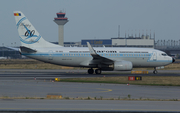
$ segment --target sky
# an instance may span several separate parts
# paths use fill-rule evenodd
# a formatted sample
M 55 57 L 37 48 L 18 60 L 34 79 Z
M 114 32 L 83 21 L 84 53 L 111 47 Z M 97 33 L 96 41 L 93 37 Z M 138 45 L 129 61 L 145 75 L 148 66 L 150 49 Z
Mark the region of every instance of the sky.
M 180 10 L 179 3 L 180 5 L 180 0 L 0 0 L 0 46 L 20 46 L 20 42 L 14 18 L 13 11 L 21 10 L 45 40 L 52 42 L 58 42 L 58 25 L 53 21 L 59 11 L 64 11 L 69 22 L 65 24 L 64 29 L 64 42 L 77 42 L 83 39 L 108 39 L 118 37 L 118 27 L 120 24 L 120 37 L 125 37 L 125 32 L 127 37 L 129 33 L 129 35 L 138 36 L 144 34 L 149 34 L 153 38 L 155 33 L 155 40 L 180 40 Z

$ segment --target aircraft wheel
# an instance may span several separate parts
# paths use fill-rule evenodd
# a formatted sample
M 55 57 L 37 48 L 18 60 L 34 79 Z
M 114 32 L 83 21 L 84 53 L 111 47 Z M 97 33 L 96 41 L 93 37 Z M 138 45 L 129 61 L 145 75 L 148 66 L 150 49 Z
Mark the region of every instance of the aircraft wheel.
M 154 67 L 154 69 L 153 73 L 156 74 L 158 73 L 158 70 L 157 72 L 156 67 Z
M 92 69 L 88 69 L 88 74 L 93 74 L 94 72 L 94 70 Z
M 156 74 L 159 72 L 156 70 L 154 70 L 153 73 Z
M 101 69 L 96 69 L 95 72 L 97 74 L 101 74 Z

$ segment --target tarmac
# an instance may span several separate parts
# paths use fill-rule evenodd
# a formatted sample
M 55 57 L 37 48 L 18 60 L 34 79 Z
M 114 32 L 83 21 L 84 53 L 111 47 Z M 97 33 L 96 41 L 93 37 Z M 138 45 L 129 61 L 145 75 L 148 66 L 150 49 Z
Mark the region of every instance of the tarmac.
M 69 113 L 67 112 L 69 111 L 77 113 L 81 111 L 85 111 L 83 113 L 86 111 L 98 113 L 111 112 L 111 113 L 116 112 L 131 112 L 129 113 L 139 112 L 143 113 L 144 112 L 148 113 L 151 112 L 160 112 L 164 113 L 169 112 L 176 112 L 174 113 L 180 112 L 180 107 L 179 109 L 180 102 L 178 101 L 170 101 L 166 102 L 162 101 L 126 101 L 106 100 L 40 100 L 24 99 L 21 99 L 17 100 L 1 100 L 0 105 L 0 112 L 5 111 L 38 111 L 40 113 L 39 111 L 47 111 L 46 112 L 46 113 L 58 111 L 59 112 Z
M 93 83 L 79 83 L 57 82 L 51 82 L 56 77 L 66 78 L 89 77 L 94 77 L 113 76 L 119 76 L 130 75 L 130 72 L 120 72 L 118 75 L 117 72 L 106 72 L 112 74 L 92 75 L 88 75 L 85 70 L 32 70 L 2 69 L 0 72 L 0 97 L 6 97 L 0 100 L 0 112 L 15 111 L 13 112 L 22 111 L 59 111 L 63 112 L 72 111 L 92 111 L 101 112 L 99 111 L 113 112 L 117 111 L 122 112 L 124 111 L 129 112 L 155 112 L 180 112 L 180 101 L 175 101 L 180 98 L 180 86 L 153 86 L 133 85 L 115 84 Z M 179 76 L 180 70 L 174 71 L 167 70 L 165 71 L 159 71 L 159 74 L 155 76 Z M 71 100 L 67 99 L 63 100 L 45 99 L 48 94 L 55 94 L 62 95 L 62 97 L 67 97 L 73 99 Z M 27 97 L 27 99 L 17 99 L 13 99 L 13 97 Z M 93 100 L 80 100 L 88 97 L 92 98 Z M 42 99 L 28 99 L 28 98 L 32 97 L 38 97 Z M 165 101 L 162 101 L 157 101 L 159 98 Z M 103 99 L 101 100 L 94 100 L 95 98 L 98 99 Z M 139 100 L 141 99 L 146 99 L 146 101 Z M 149 75 L 154 76 L 151 72 Z M 131 101 L 127 99 L 131 97 Z M 152 102 L 152 98 L 156 100 Z M 104 99 L 111 99 L 109 100 L 103 100 Z M 8 99 L 9 96 L 12 99 Z M 138 99 L 138 101 L 132 99 Z M 147 76 L 146 74 L 142 76 Z M 167 100 L 172 100 L 170 101 L 166 101 Z M 127 100 L 120 100 L 125 99 Z

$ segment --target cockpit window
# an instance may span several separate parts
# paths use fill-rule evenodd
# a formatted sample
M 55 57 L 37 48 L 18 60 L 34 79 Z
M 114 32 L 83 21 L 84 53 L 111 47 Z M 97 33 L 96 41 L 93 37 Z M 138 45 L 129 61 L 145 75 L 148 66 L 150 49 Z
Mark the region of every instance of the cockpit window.
M 160 54 L 163 56 L 167 56 L 167 54 L 165 53 Z

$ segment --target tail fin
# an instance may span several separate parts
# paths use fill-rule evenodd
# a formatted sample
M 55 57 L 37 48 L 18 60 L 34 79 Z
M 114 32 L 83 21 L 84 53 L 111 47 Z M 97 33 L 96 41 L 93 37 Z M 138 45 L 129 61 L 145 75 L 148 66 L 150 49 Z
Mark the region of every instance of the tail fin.
M 15 20 L 16 22 L 16 26 L 18 30 L 19 36 L 21 43 L 21 45 L 27 47 L 31 48 L 42 47 L 59 47 L 59 45 L 56 45 L 49 42 L 45 41 L 42 37 L 30 22 L 21 11 L 14 11 Z

